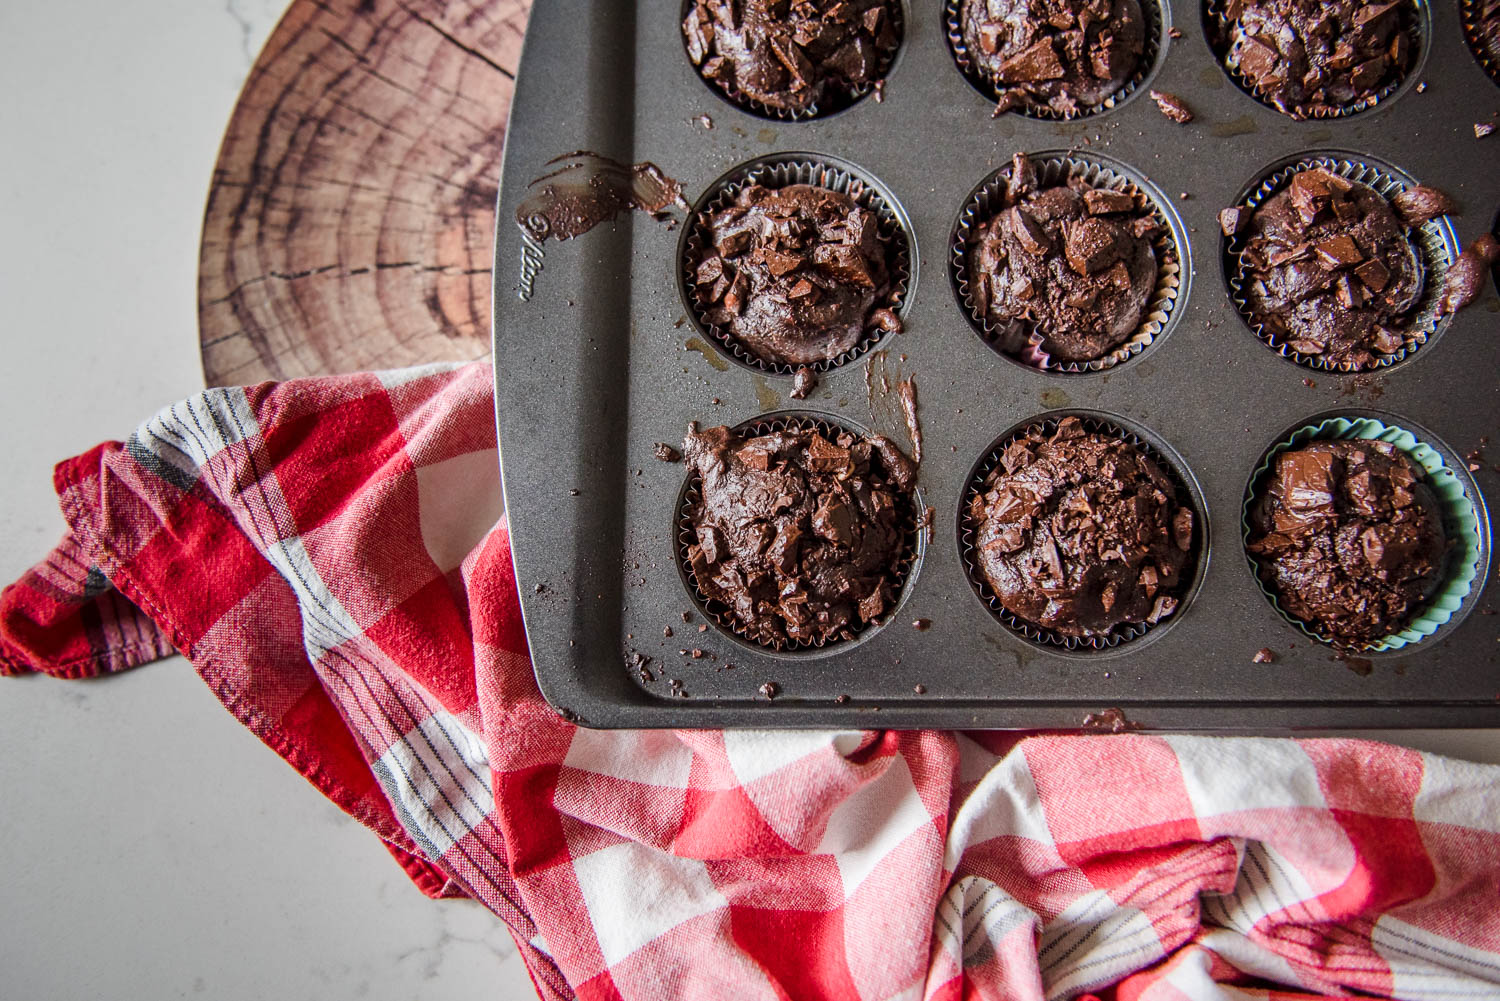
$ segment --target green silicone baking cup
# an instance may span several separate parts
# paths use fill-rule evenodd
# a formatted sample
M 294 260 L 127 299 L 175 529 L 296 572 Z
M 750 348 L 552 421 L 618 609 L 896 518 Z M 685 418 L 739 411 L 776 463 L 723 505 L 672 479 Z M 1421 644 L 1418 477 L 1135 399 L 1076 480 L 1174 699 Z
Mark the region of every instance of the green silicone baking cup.
M 1258 487 L 1278 456 L 1289 449 L 1317 440 L 1379 440 L 1393 445 L 1425 470 L 1442 509 L 1444 532 L 1452 544 L 1443 585 L 1402 630 L 1380 640 L 1358 645 L 1360 651 L 1386 652 L 1398 650 L 1429 637 L 1451 619 L 1469 595 L 1478 572 L 1481 556 L 1480 528 L 1475 506 L 1459 477 L 1445 464 L 1441 454 L 1406 430 L 1371 418 L 1336 417 L 1297 430 L 1287 439 L 1274 446 L 1253 473 L 1242 509 L 1242 539 L 1256 582 L 1278 613 L 1308 636 L 1331 646 L 1349 646 L 1318 632 L 1307 623 L 1287 613 L 1262 577 L 1260 567 L 1249 553 L 1250 509 L 1259 492 Z

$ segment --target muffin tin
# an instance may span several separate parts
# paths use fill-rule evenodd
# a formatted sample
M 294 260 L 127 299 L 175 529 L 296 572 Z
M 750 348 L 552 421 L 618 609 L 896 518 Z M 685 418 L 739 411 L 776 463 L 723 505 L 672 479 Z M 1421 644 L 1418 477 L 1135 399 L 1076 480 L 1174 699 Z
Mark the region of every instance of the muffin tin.
M 1144 728 L 1259 731 L 1303 727 L 1500 725 L 1500 624 L 1491 573 L 1489 501 L 1500 483 L 1500 301 L 1494 286 L 1397 364 L 1358 375 L 1313 370 L 1281 356 L 1252 333 L 1230 297 L 1231 251 L 1216 218 L 1292 159 L 1317 155 L 1383 166 L 1454 195 L 1464 211 L 1442 222 L 1458 248 L 1495 223 L 1500 205 L 1500 134 L 1476 141 L 1472 127 L 1500 112 L 1500 89 L 1469 52 L 1455 4 L 1421 5 L 1428 34 L 1409 80 L 1370 110 L 1334 119 L 1296 122 L 1246 95 L 1216 62 L 1202 24 L 1202 0 L 1162 4 L 1162 48 L 1145 79 L 1111 108 L 1070 122 L 1011 115 L 996 118 L 953 61 L 941 0 L 905 4 L 903 38 L 882 94 L 812 121 L 767 121 L 717 96 L 698 76 L 682 49 L 679 0 L 625 4 L 556 0 L 533 13 L 507 136 L 495 255 L 496 398 L 513 553 L 532 659 L 544 696 L 570 720 L 598 727 L 1073 727 L 1111 707 Z M 908 443 L 895 385 L 908 375 L 916 380 L 923 445 L 920 487 L 931 512 L 898 605 L 881 625 L 817 649 L 773 651 L 746 643 L 712 621 L 679 566 L 678 517 L 687 468 L 652 457 L 655 442 L 679 445 L 688 422 L 735 425 L 793 415 L 874 430 Z M 695 322 L 682 275 L 687 232 L 636 212 L 568 241 L 535 245 L 515 224 L 516 204 L 548 159 L 571 149 L 591 149 L 625 162 L 650 160 L 681 182 L 689 204 L 713 199 L 717 180 L 757 164 L 820 162 L 865 180 L 881 197 L 911 242 L 900 332 L 830 365 L 806 400 L 790 400 L 791 376 L 744 363 Z M 1391 652 L 1340 653 L 1288 623 L 1263 595 L 1245 556 L 1239 522 L 1248 481 L 1281 434 L 1343 414 L 1406 427 L 1441 454 L 1472 493 L 1482 546 L 1470 594 L 1435 633 Z M 1157 627 L 1102 649 L 1066 649 L 1007 626 L 977 591 L 963 560 L 962 503 L 996 443 L 1016 428 L 1073 412 L 1128 430 L 1168 457 L 1200 511 L 1197 574 L 1177 613 Z M 1050 373 L 1003 358 L 975 329 L 949 276 L 953 237 L 967 199 L 1018 152 L 1063 151 L 1116 163 L 1166 196 L 1189 265 L 1164 328 L 1141 350 L 1102 372 Z M 1180 96 L 1197 117 L 1184 127 L 1163 117 L 1146 93 L 1154 87 Z

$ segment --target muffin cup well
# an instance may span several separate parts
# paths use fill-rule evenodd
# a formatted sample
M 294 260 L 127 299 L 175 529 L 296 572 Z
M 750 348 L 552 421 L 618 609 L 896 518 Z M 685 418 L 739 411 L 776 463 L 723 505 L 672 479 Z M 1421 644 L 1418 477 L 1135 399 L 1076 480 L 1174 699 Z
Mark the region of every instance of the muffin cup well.
M 1143 51 L 1135 73 L 1117 90 L 1100 102 L 1069 113 L 1058 112 L 1046 106 L 1024 106 L 1013 109 L 1012 113 L 1036 119 L 1052 121 L 1072 121 L 1103 114 L 1123 104 L 1142 89 L 1145 82 L 1155 73 L 1164 50 L 1168 25 L 1161 0 L 1139 0 L 1145 22 L 1144 28 Z M 945 0 L 943 11 L 944 26 L 951 56 L 966 81 L 979 93 L 992 102 L 999 102 L 1000 92 L 993 82 L 974 62 L 963 34 L 961 11 L 963 0 Z
M 810 121 L 833 115 L 848 109 L 875 91 L 878 84 L 883 83 L 889 74 L 905 40 L 905 3 L 899 0 L 888 7 L 896 39 L 895 44 L 880 53 L 875 83 L 858 86 L 830 87 L 825 89 L 824 99 L 803 109 L 790 109 L 775 107 L 744 94 L 736 88 L 705 77 L 687 54 L 687 39 L 681 27 L 694 4 L 694 0 L 683 0 L 678 21 L 678 33 L 682 38 L 684 53 L 697 76 L 717 96 L 740 109 L 758 117 L 776 121 L 793 122 Z
M 1140 354 L 1175 325 L 1179 301 L 1185 300 L 1191 271 L 1189 243 L 1181 221 L 1164 195 L 1144 177 L 1125 165 L 1101 155 L 1052 150 L 1027 155 L 1037 169 L 1039 184 L 1050 186 L 1065 183 L 1070 176 L 1080 176 L 1093 186 L 1142 195 L 1162 228 L 1153 244 L 1157 259 L 1157 280 L 1140 325 L 1131 337 L 1101 358 L 1084 361 L 1057 361 L 1043 350 L 1044 335 L 1036 331 L 1020 339 L 996 328 L 974 302 L 970 288 L 968 250 L 976 230 L 998 213 L 1012 169 L 1010 164 L 994 172 L 971 193 L 960 212 L 949 242 L 950 277 L 959 301 L 974 330 L 997 352 L 1023 365 L 1051 373 L 1077 374 L 1105 371 Z
M 1221 238 L 1222 264 L 1230 297 L 1245 323 L 1260 341 L 1285 358 L 1309 369 L 1343 374 L 1386 369 L 1413 356 L 1422 346 L 1435 339 L 1447 327 L 1450 317 L 1441 316 L 1438 310 L 1444 278 L 1459 251 L 1456 235 L 1448 216 L 1440 216 L 1412 229 L 1410 234 L 1424 273 L 1422 293 L 1403 332 L 1403 348 L 1365 367 L 1347 363 L 1333 364 L 1316 355 L 1306 355 L 1291 349 L 1285 338 L 1270 331 L 1258 321 L 1246 298 L 1247 269 L 1242 257 L 1248 242 L 1243 236 Z M 1305 169 L 1321 167 L 1348 180 L 1365 184 L 1388 200 L 1397 193 L 1418 184 L 1415 179 L 1389 164 L 1337 151 L 1305 154 L 1271 166 L 1235 203 L 1253 212 L 1287 185 L 1293 175 Z
M 711 323 L 704 317 L 711 304 L 700 300 L 694 281 L 696 261 L 705 249 L 705 216 L 730 205 L 743 187 L 755 183 L 772 189 L 803 183 L 847 194 L 858 205 L 876 214 L 881 238 L 892 249 L 888 261 L 893 289 L 882 304 L 904 317 L 916 274 L 915 240 L 904 210 L 883 185 L 858 167 L 838 159 L 807 153 L 783 153 L 756 159 L 736 167 L 710 185 L 689 216 L 679 250 L 679 284 L 683 300 L 697 329 L 716 343 L 737 363 L 768 374 L 793 375 L 800 366 L 763 359 L 737 340 L 731 330 Z M 827 372 L 865 354 L 888 334 L 877 327 L 868 327 L 861 342 L 832 359 L 821 360 L 806 366 L 817 372 Z
M 843 648 L 852 642 L 866 638 L 890 622 L 904 602 L 926 550 L 926 536 L 918 514 L 924 508 L 921 488 L 914 488 L 900 514 L 900 526 L 905 543 L 891 574 L 896 599 L 877 620 L 849 630 L 837 637 L 815 641 L 790 640 L 777 646 L 749 637 L 728 608 L 704 594 L 697 586 L 688 555 L 689 547 L 698 540 L 689 511 L 702 497 L 700 476 L 690 472 L 680 492 L 676 509 L 676 547 L 678 568 L 685 588 L 696 606 L 717 628 L 740 642 L 761 650 L 801 656 L 816 656 L 831 647 Z M 787 411 L 762 416 L 739 424 L 732 429 L 738 435 L 751 437 L 789 429 L 814 430 L 829 438 L 844 432 L 868 438 L 872 433 L 851 422 L 809 412 Z
M 1250 477 L 1242 506 L 1241 531 L 1247 559 L 1258 587 L 1281 617 L 1310 637 L 1331 646 L 1361 652 L 1386 652 L 1424 641 L 1474 602 L 1483 586 L 1480 567 L 1487 563 L 1489 547 L 1482 506 L 1476 486 L 1461 465 L 1446 463 L 1443 452 L 1400 425 L 1372 417 L 1352 414 L 1332 417 L 1293 430 L 1268 450 Z M 1251 511 L 1278 456 L 1288 450 L 1317 440 L 1379 440 L 1393 445 L 1423 469 L 1442 509 L 1444 531 L 1450 543 L 1442 585 L 1402 630 L 1372 643 L 1350 644 L 1320 632 L 1316 627 L 1287 613 L 1281 606 L 1274 590 L 1265 580 L 1261 565 L 1248 550 L 1251 533 Z M 1423 437 L 1434 440 L 1424 429 Z
M 1465 41 L 1476 61 L 1496 85 L 1500 87 L 1500 41 L 1496 42 L 1497 49 L 1493 52 L 1487 52 L 1480 35 L 1481 0 L 1460 0 L 1459 10 L 1460 20 Z
M 1364 98 L 1341 106 L 1311 109 L 1303 115 L 1279 108 L 1257 90 L 1255 84 L 1227 65 L 1228 47 L 1224 38 L 1224 0 L 1203 0 L 1202 21 L 1207 43 L 1220 68 L 1236 87 L 1259 103 L 1294 120 L 1324 120 L 1348 117 L 1372 110 L 1379 105 L 1392 99 L 1411 81 L 1418 79 L 1432 36 L 1430 11 L 1425 0 L 1412 0 L 1407 27 L 1412 47 L 1411 59 L 1407 70 L 1378 91 Z
M 1090 654 L 1107 651 L 1165 629 L 1184 617 L 1202 582 L 1208 563 L 1210 533 L 1207 509 L 1197 485 L 1176 453 L 1149 432 L 1119 418 L 1094 411 L 1064 410 L 1050 411 L 1014 426 L 994 441 L 971 472 L 961 497 L 957 520 L 959 553 L 969 584 L 991 614 L 1014 635 L 1046 650 Z M 1085 430 L 1128 442 L 1154 461 L 1175 485 L 1175 502 L 1192 510 L 1194 517 L 1193 536 L 1177 609 L 1156 623 L 1121 623 L 1102 636 L 1082 637 L 1065 636 L 1023 619 L 1006 609 L 993 591 L 978 564 L 976 542 L 980 525 L 970 515 L 971 501 L 983 492 L 986 477 L 997 467 L 1007 446 L 1034 428 L 1050 435 L 1065 417 L 1079 417 Z

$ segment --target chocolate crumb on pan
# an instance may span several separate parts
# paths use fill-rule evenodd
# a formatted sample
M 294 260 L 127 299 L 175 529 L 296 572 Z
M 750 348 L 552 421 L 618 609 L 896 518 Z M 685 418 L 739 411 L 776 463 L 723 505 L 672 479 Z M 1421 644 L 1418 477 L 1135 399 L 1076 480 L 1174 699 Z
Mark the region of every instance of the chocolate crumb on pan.
M 916 467 L 894 444 L 880 435 L 865 435 L 812 418 L 788 416 L 731 428 L 690 429 L 683 448 L 691 473 L 680 515 L 679 545 L 685 578 L 710 619 L 750 642 L 778 650 L 818 647 L 849 638 L 885 620 L 898 603 L 920 545 L 914 523 Z
M 1269 647 L 1263 647 L 1254 654 L 1252 658 L 1253 663 L 1261 664 L 1274 662 L 1276 658 L 1274 653 Z
M 1373 3 L 1359 0 L 1205 0 L 1204 23 L 1210 45 L 1235 84 L 1262 103 L 1296 120 L 1340 117 L 1366 111 L 1395 94 L 1417 62 L 1429 32 L 1427 7 L 1407 0 Z
M 1066 373 L 1102 371 L 1139 354 L 1167 329 L 1173 316 L 1185 271 L 1180 255 L 1185 245 L 1175 216 L 1149 187 L 1103 159 L 1060 153 L 1016 154 L 1010 166 L 995 173 L 972 194 L 959 218 L 951 242 L 950 269 L 957 294 L 977 332 L 998 352 L 1031 367 Z
M 903 326 L 900 315 L 911 272 L 911 238 L 903 218 L 878 186 L 851 166 L 779 154 L 739 166 L 710 187 L 691 216 L 682 248 L 684 298 L 698 327 L 741 363 L 770 373 L 792 375 L 803 366 L 817 374 L 854 359 Z
M 1283 356 L 1310 368 L 1338 372 L 1361 372 L 1386 367 L 1411 356 L 1440 331 L 1440 299 L 1445 276 L 1458 253 L 1452 225 L 1442 212 L 1454 204 L 1444 192 L 1417 184 L 1386 165 L 1313 154 L 1272 171 L 1219 220 L 1225 233 L 1225 272 L 1232 299 L 1256 337 Z
M 946 0 L 944 14 L 951 54 L 963 75 L 975 89 L 995 102 L 994 115 L 1012 112 L 1044 119 L 1067 120 L 1111 110 L 1137 90 L 1154 66 L 1160 51 L 1163 14 L 1158 0 Z
M 1185 124 L 1190 122 L 1194 119 L 1194 115 L 1186 102 L 1176 95 L 1169 92 L 1153 89 L 1148 93 L 1163 115 L 1179 124 Z
M 1500 0 L 1460 0 L 1459 7 L 1460 20 L 1464 37 L 1475 59 L 1496 84 L 1500 86 Z
M 1144 635 L 1151 628 L 1179 613 L 1195 580 L 1204 526 L 1193 498 L 1173 464 L 1137 436 L 1099 417 L 1070 414 L 1028 425 L 999 442 L 975 471 L 960 514 L 960 552 L 973 587 L 1000 622 L 1029 641 L 1076 650 L 1104 649 Z
M 705 81 L 725 99 L 758 116 L 789 120 L 808 120 L 846 109 L 868 94 L 880 90 L 900 46 L 904 27 L 900 0 L 688 0 L 683 7 L 682 30 L 687 56 Z

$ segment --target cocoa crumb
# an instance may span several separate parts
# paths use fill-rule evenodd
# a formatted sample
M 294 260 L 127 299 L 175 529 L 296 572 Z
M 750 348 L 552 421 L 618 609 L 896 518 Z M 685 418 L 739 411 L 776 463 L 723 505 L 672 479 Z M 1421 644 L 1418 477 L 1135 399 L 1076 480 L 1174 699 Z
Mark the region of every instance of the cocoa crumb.
M 912 626 L 919 631 L 925 631 L 931 627 L 931 620 L 926 618 L 918 618 L 912 622 Z
M 1185 124 L 1191 122 L 1194 117 L 1193 113 L 1186 103 L 1173 93 L 1153 89 L 1149 91 L 1149 95 L 1153 100 L 1162 114 L 1171 120 L 1179 124 Z
M 779 686 L 776 682 L 768 681 L 760 686 L 759 692 L 769 700 L 774 700 L 779 693 Z
M 666 462 L 678 462 L 681 458 L 680 452 L 669 444 L 661 442 L 658 442 L 653 445 L 653 454 L 658 460 Z
M 1253 656 L 1252 661 L 1259 664 L 1270 663 L 1275 660 L 1275 653 L 1269 648 L 1263 647 Z

